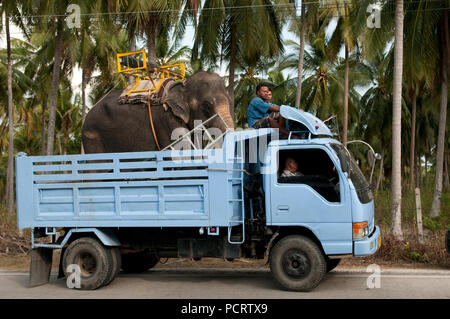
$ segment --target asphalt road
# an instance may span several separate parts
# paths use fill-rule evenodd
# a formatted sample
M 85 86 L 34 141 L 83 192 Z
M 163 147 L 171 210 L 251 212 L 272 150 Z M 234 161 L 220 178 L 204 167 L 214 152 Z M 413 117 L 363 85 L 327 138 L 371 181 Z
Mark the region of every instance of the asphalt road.
M 450 299 L 450 270 L 411 270 L 407 269 L 383 270 L 379 272 L 369 272 L 365 269 L 355 270 L 337 269 L 328 274 L 324 281 L 313 291 L 308 293 L 292 292 L 281 289 L 273 278 L 268 269 L 186 269 L 166 268 L 151 270 L 142 274 L 133 275 L 121 273 L 110 285 L 94 291 L 82 291 L 67 288 L 65 279 L 57 279 L 53 272 L 49 283 L 40 287 L 28 288 L 28 271 L 10 271 L 0 270 L 0 298 L 17 298 L 28 299 L 47 298 L 70 299 L 87 298 L 91 299 L 100 298 L 129 298 L 138 299 L 145 298 L 156 299 L 160 298 L 219 299 L 260 299 L 291 299 L 327 298 L 348 299 L 398 299 L 411 298 L 426 299 L 430 298 L 441 299 Z

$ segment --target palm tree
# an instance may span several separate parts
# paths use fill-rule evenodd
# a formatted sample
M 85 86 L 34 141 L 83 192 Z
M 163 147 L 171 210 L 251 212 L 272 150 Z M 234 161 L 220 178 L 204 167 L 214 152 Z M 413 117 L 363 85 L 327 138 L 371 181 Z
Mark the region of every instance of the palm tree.
M 151 61 L 156 61 L 156 41 L 158 34 L 166 28 L 169 29 L 176 25 L 181 19 L 180 33 L 184 32 L 184 27 L 188 17 L 195 21 L 196 14 L 200 4 L 200 0 L 175 0 L 171 1 L 157 0 L 118 0 L 116 10 L 123 13 L 123 19 L 126 25 L 130 39 L 136 36 L 145 36 L 147 40 L 148 56 Z M 180 20 L 179 12 L 184 8 L 184 12 Z
M 450 56 L 450 41 L 448 27 L 449 29 L 448 16 L 448 11 L 444 11 L 439 28 L 440 42 L 440 53 L 441 71 L 440 69 L 441 87 L 440 114 L 438 138 L 437 142 L 436 163 L 436 170 L 435 185 L 432 206 L 430 212 L 430 216 L 435 217 L 439 215 L 441 208 L 441 198 L 442 190 L 443 172 L 445 137 L 446 123 L 448 99 L 448 76 L 449 64 L 448 60 Z
M 342 109 L 335 101 L 342 100 L 344 95 L 343 77 L 344 69 L 344 62 L 341 58 L 333 59 L 329 59 L 328 53 L 330 40 L 326 37 L 324 27 L 312 33 L 309 39 L 310 50 L 305 52 L 304 66 L 305 78 L 303 81 L 303 86 L 305 94 L 302 94 L 302 99 L 301 103 L 305 110 L 316 112 L 319 117 L 323 118 L 328 117 L 332 114 L 337 114 L 339 118 L 342 118 Z M 360 97 L 352 84 L 352 88 L 349 92 L 349 113 L 356 124 L 358 116 L 357 107 Z M 350 73 L 354 85 L 360 82 L 364 84 L 367 80 L 361 75 L 359 62 L 353 59 L 350 63 L 353 67 Z M 289 65 L 293 68 L 297 69 L 297 60 L 294 59 Z M 292 46 L 299 46 L 297 43 L 287 42 Z
M 121 75 L 117 73 L 116 56 L 117 53 L 125 52 L 129 50 L 129 39 L 126 30 L 120 29 L 114 37 L 110 37 L 99 28 L 94 34 L 95 42 L 94 54 L 96 63 L 95 72 L 99 75 L 92 76 L 90 81 L 91 85 L 89 100 L 94 103 L 98 101 L 113 88 L 124 88 L 127 84 Z
M 54 58 L 51 83 L 51 88 L 49 96 L 49 112 L 48 127 L 47 144 L 47 148 L 46 155 L 53 155 L 54 151 L 55 124 L 56 116 L 56 108 L 58 88 L 62 62 L 63 56 L 63 45 L 64 37 L 63 22 L 62 18 L 56 18 L 56 27 L 54 32 L 56 36 L 56 42 L 54 50 Z
M 322 3 L 324 9 L 321 15 L 323 18 L 330 19 L 337 19 L 336 27 L 329 41 L 329 58 L 333 60 L 336 58 L 342 46 L 344 49 L 344 59 L 345 63 L 344 72 L 344 85 L 343 108 L 343 124 L 342 141 L 344 145 L 347 143 L 348 129 L 349 86 L 350 61 L 352 57 L 351 56 L 358 47 L 358 39 L 367 27 L 362 21 L 361 10 L 365 13 L 366 7 L 360 5 L 360 1 L 347 1 L 327 0 Z
M 228 61 L 228 92 L 231 99 L 231 113 L 234 118 L 234 83 L 236 63 L 240 60 L 247 59 L 249 65 L 256 66 L 261 57 L 275 57 L 284 51 L 281 39 L 281 28 L 280 23 L 281 19 L 276 13 L 273 1 L 265 1 L 263 6 L 252 6 L 254 1 L 244 0 L 223 0 L 219 1 L 205 0 L 199 19 L 199 26 L 196 30 L 192 57 L 193 63 L 201 59 L 208 66 L 216 67 L 218 61 Z
M 306 23 L 306 5 L 303 0 L 301 6 L 301 7 L 300 40 L 300 46 L 299 57 L 298 68 L 297 83 L 297 87 L 295 105 L 297 108 L 300 107 L 301 95 L 302 86 L 303 66 L 304 55 L 305 45 L 305 30 L 307 26 Z
M 399 239 L 403 239 L 401 224 L 401 113 L 403 58 L 403 20 L 404 16 L 403 7 L 403 0 L 396 0 L 395 19 L 395 31 L 394 54 L 394 66 L 393 89 L 393 107 L 392 130 L 392 176 L 391 180 L 392 196 L 392 227 L 391 231 L 394 236 Z
M 411 126 L 411 141 L 409 165 L 410 167 L 410 190 L 414 190 L 415 154 L 417 101 L 418 95 L 423 94 L 432 89 L 436 66 L 436 58 L 438 55 L 438 39 L 434 36 L 436 28 L 436 21 L 439 21 L 440 12 L 435 10 L 430 10 L 434 5 L 427 1 L 422 0 L 418 2 L 409 3 L 407 9 L 405 16 L 405 47 L 404 72 L 405 83 L 407 86 L 406 94 L 410 101 L 412 111 Z
M 176 33 L 171 36 L 168 32 L 166 33 L 162 33 L 158 36 L 156 44 L 156 63 L 159 65 L 169 65 L 173 64 L 182 63 L 186 64 L 188 70 L 190 61 L 189 57 L 191 56 L 192 50 L 187 46 L 180 46 L 178 41 L 174 40 L 170 41 L 171 38 L 176 38 Z
M 392 128 L 391 124 L 392 116 L 391 110 L 392 102 L 392 94 L 390 88 L 390 80 L 387 75 L 387 70 L 389 66 L 390 54 L 384 55 L 380 53 L 372 63 L 366 63 L 367 70 L 372 80 L 371 86 L 362 97 L 361 101 L 359 129 L 357 133 L 361 135 L 363 139 L 373 145 L 376 144 L 382 155 L 387 153 L 392 134 Z M 380 164 L 379 178 L 377 184 L 377 189 L 379 188 L 383 172 L 383 165 Z
M 28 46 L 29 53 L 24 55 L 28 59 L 21 64 L 25 66 L 25 74 L 32 79 L 32 84 L 30 90 L 34 97 L 33 102 L 41 105 L 40 115 L 41 113 L 41 123 L 40 127 L 41 133 L 41 155 L 46 155 L 46 129 L 45 131 L 47 114 L 48 95 L 51 85 L 51 72 L 52 68 L 51 59 L 51 46 L 47 38 L 47 33 L 34 33 L 29 37 Z
M 81 84 L 82 100 L 82 121 L 84 122 L 86 111 L 86 88 L 90 80 L 96 64 L 95 57 L 95 43 L 92 32 L 95 27 L 91 22 L 90 16 L 85 15 L 81 20 L 81 28 L 78 29 L 77 35 L 80 44 L 79 48 L 76 52 L 76 60 L 82 71 L 82 80 Z
M 56 121 L 58 145 L 59 153 L 63 155 L 74 153 L 78 153 L 81 146 L 81 137 L 82 117 L 80 105 L 82 103 L 82 99 L 78 93 L 75 97 L 74 102 L 71 101 L 73 93 L 69 85 L 64 84 L 60 86 L 59 101 L 57 112 L 57 121 Z
M 32 13 L 31 16 L 39 17 L 32 23 L 35 31 L 46 33 L 54 46 L 52 51 L 53 59 L 53 63 L 51 81 L 51 86 L 49 94 L 49 114 L 48 125 L 47 146 L 46 155 L 53 155 L 55 130 L 56 108 L 59 80 L 64 58 L 64 48 L 69 43 L 76 43 L 68 40 L 69 32 L 65 32 L 64 25 L 65 24 L 64 17 L 70 1 L 66 0 L 60 1 L 53 0 L 44 2 L 36 2 L 31 0 L 23 1 L 24 8 L 25 6 L 28 12 Z
M 6 196 L 7 206 L 9 213 L 13 213 L 14 205 L 14 129 L 13 131 L 14 123 L 13 91 L 12 85 L 13 86 L 12 82 L 13 74 L 12 65 L 11 46 L 10 25 L 13 19 L 9 18 L 12 14 L 16 22 L 20 19 L 20 15 L 17 3 L 7 2 L 2 2 L 0 13 L 1 15 L 5 14 L 5 27 L 6 35 L 7 57 L 7 89 L 8 121 L 8 150 L 7 179 Z
M 14 148 L 13 143 L 14 139 L 13 132 L 14 119 L 13 110 L 12 82 L 12 69 L 11 50 L 10 29 L 9 8 L 3 8 L 4 4 L 3 2 L 2 8 L 5 12 L 6 35 L 7 39 L 7 58 L 8 62 L 7 79 L 8 101 L 8 133 L 9 137 L 8 156 L 7 183 L 6 193 L 7 201 L 7 207 L 10 214 L 13 212 L 14 204 Z

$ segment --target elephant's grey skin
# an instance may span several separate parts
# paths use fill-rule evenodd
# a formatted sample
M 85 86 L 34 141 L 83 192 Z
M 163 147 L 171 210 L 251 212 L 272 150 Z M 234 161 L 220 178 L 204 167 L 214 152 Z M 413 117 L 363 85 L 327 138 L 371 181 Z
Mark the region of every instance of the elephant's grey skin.
M 192 129 L 196 120 L 204 121 L 219 112 L 229 127 L 234 128 L 230 112 L 230 99 L 227 93 L 223 80 L 215 73 L 201 71 L 196 73 L 183 82 L 173 82 L 168 85 L 159 104 L 151 104 L 152 116 L 157 139 L 161 150 L 172 142 L 172 131 L 178 128 Z M 116 90 L 111 92 L 88 112 L 82 130 L 82 136 L 85 153 L 133 152 L 138 151 L 153 151 L 158 150 L 153 135 L 150 124 L 147 104 L 119 104 L 117 100 L 122 91 Z M 215 127 L 224 132 L 226 128 L 222 121 L 218 120 L 209 122 L 208 128 Z

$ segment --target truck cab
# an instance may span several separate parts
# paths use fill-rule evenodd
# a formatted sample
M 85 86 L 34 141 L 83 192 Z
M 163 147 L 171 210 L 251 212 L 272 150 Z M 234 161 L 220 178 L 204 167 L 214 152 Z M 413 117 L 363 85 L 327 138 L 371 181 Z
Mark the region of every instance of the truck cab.
M 311 140 L 281 140 L 269 146 L 277 148 L 277 170 L 264 176 L 265 193 L 271 195 L 266 200 L 266 211 L 271 213 L 267 217 L 268 225 L 289 226 L 299 226 L 308 228 L 320 241 L 326 255 L 337 255 L 352 254 L 356 256 L 363 256 L 374 253 L 378 247 L 378 243 L 372 237 L 379 238 L 379 230 L 374 224 L 374 205 L 372 193 L 369 185 L 353 158 L 349 155 L 343 145 L 332 139 L 326 138 L 319 138 Z M 282 171 L 287 159 L 294 159 L 298 164 L 300 176 L 282 177 Z M 366 246 L 365 241 L 374 242 Z
M 253 185 L 255 179 L 261 178 L 264 197 L 260 197 L 259 202 L 255 205 L 254 200 L 249 200 L 250 216 L 258 215 L 258 211 L 263 204 L 266 227 L 274 233 L 269 245 L 263 246 L 271 251 L 271 268 L 278 281 L 286 288 L 297 290 L 310 289 L 316 281 L 312 280 L 307 284 L 301 280 L 305 272 L 312 273 L 311 269 L 318 266 L 311 266 L 312 257 L 304 251 L 314 251 L 310 248 L 303 248 L 296 251 L 294 247 L 298 243 L 312 240 L 311 246 L 316 246 L 324 257 L 326 273 L 336 267 L 342 257 L 348 256 L 361 257 L 375 253 L 381 245 L 381 236 L 379 227 L 374 224 L 374 201 L 370 186 L 354 159 L 343 144 L 332 138 L 333 134 L 325 124 L 313 115 L 290 107 L 281 106 L 281 115 L 290 121 L 291 126 L 298 128 L 286 139 L 273 139 L 268 143 L 266 152 L 260 152 L 257 165 L 247 165 L 246 169 L 253 172 L 253 176 L 247 178 L 247 184 Z M 290 247 L 285 255 L 275 254 L 277 245 Z M 285 174 L 289 161 L 295 161 L 297 171 Z M 284 238 L 290 240 L 286 245 Z M 246 152 L 251 153 L 249 146 Z

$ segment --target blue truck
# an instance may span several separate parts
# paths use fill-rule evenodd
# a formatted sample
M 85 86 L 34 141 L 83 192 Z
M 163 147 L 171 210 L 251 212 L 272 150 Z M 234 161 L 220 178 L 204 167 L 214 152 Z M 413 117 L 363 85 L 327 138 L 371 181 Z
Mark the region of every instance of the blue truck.
M 230 260 L 238 258 L 257 258 L 268 264 L 275 279 L 286 289 L 297 291 L 309 291 L 315 288 L 329 271 L 336 267 L 340 259 L 347 256 L 367 256 L 376 252 L 380 246 L 380 228 L 374 224 L 374 202 L 370 187 L 354 159 L 323 122 L 309 113 L 282 105 L 281 114 L 289 121 L 291 133 L 288 139 L 278 139 L 276 130 L 268 128 L 226 132 L 221 148 L 210 149 L 53 156 L 28 156 L 23 153 L 16 155 L 17 214 L 19 229 L 31 228 L 32 240 L 30 275 L 30 286 L 48 283 L 54 249 L 61 249 L 60 276 L 69 276 L 78 268 L 79 289 L 96 289 L 112 282 L 121 269 L 127 272 L 143 272 L 155 266 L 161 258 L 191 258 L 214 257 Z M 298 165 L 298 173 L 287 176 L 283 173 L 287 159 L 294 159 Z

